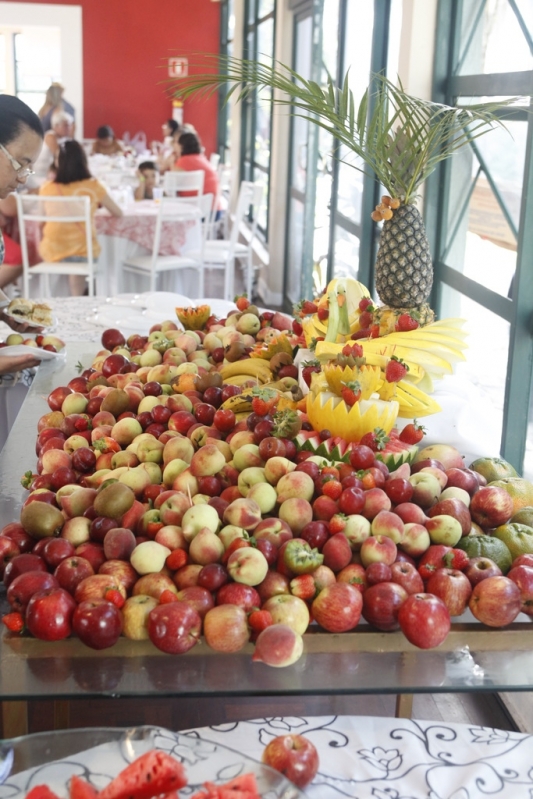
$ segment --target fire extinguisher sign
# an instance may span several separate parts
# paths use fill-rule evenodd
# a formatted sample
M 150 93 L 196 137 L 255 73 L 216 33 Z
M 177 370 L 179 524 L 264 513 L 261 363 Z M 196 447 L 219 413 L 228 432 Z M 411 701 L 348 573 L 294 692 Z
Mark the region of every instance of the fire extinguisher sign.
M 168 73 L 169 77 L 175 78 L 186 77 L 188 74 L 188 58 L 184 57 L 173 57 L 168 59 Z

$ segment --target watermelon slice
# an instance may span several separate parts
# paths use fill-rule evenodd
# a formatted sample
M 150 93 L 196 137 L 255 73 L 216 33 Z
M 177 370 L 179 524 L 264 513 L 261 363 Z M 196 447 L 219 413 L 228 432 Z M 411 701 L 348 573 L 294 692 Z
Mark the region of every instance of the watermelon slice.
M 162 794 L 184 787 L 187 783 L 183 765 L 166 753 L 161 751 L 152 750 L 136 759 L 128 766 L 108 785 L 98 794 L 98 799 L 151 799 Z
M 341 437 L 335 437 L 322 441 L 318 433 L 310 431 L 303 431 L 294 439 L 298 451 L 311 451 L 316 455 L 324 458 L 333 462 L 342 462 L 349 463 L 350 451 L 356 444 L 346 441 Z M 389 434 L 389 441 L 384 449 L 376 453 L 376 457 L 387 465 L 390 471 L 394 471 L 404 463 L 412 464 L 418 451 L 418 446 L 405 443 L 400 440 L 398 431 L 395 427 Z
M 30 791 L 26 796 L 26 799 L 58 799 L 60 798 L 45 785 L 38 785 L 33 788 Z
M 70 799 L 96 799 L 97 795 L 97 791 L 92 785 L 82 778 L 76 775 L 72 775 L 70 782 Z

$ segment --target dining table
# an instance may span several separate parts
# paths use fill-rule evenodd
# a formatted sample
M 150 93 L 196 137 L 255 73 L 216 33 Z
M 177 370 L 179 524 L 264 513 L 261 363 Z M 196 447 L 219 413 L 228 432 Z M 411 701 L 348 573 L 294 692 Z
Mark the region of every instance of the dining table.
M 270 736 L 289 730 L 303 732 L 317 742 L 323 754 L 320 782 L 308 789 L 308 796 L 323 799 L 345 796 L 402 799 L 469 799 L 486 793 L 498 797 L 533 796 L 529 736 L 468 725 L 440 724 L 410 720 L 412 696 L 419 693 L 533 692 L 533 624 L 523 613 L 505 629 L 488 629 L 467 613 L 455 622 L 446 640 L 436 649 L 424 650 L 412 646 L 400 632 L 380 632 L 361 622 L 356 631 L 340 634 L 326 633 L 313 624 L 304 637 L 304 655 L 287 668 L 273 668 L 252 660 L 253 643 L 230 656 L 213 651 L 203 641 L 182 656 L 170 656 L 157 649 L 150 641 L 132 641 L 122 637 L 111 649 L 99 651 L 86 647 L 75 637 L 52 643 L 7 633 L 0 638 L 0 695 L 5 738 L 28 733 L 28 701 L 53 699 L 55 728 L 69 727 L 69 700 L 168 697 L 276 697 L 279 701 L 279 717 L 247 721 L 196 731 L 254 755 Z M 57 298 L 53 302 L 57 334 L 66 339 L 66 355 L 41 363 L 0 456 L 1 526 L 16 520 L 26 494 L 20 483 L 21 474 L 35 466 L 34 445 L 38 418 L 48 411 L 46 397 L 57 385 L 65 385 L 79 369 L 91 366 L 104 327 L 97 311 L 106 306 L 119 315 L 125 307 L 137 309 L 145 327 L 151 323 L 149 307 L 158 307 L 163 318 L 174 304 L 173 296 L 162 293 L 159 297 L 127 294 L 117 298 Z M 334 697 L 379 693 L 397 696 L 397 719 L 357 717 L 286 718 L 283 714 L 285 697 L 315 695 Z M 460 384 L 454 394 L 452 379 L 440 396 L 441 403 L 458 421 L 457 431 L 461 431 L 461 409 L 467 416 L 474 397 Z M 0 594 L 0 612 L 7 608 L 5 594 Z M 469 441 L 473 451 L 483 443 Z

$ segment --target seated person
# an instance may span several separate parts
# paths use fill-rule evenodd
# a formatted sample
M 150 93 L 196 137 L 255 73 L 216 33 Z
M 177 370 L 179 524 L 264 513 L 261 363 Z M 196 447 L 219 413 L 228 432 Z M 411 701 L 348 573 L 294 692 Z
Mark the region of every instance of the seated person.
M 55 111 L 64 111 L 71 115 L 74 121 L 75 115 L 75 111 L 73 107 L 64 97 L 64 88 L 59 82 L 53 82 L 46 92 L 45 101 L 38 114 L 42 124 L 44 133 L 52 127 L 51 117 Z
M 203 153 L 201 142 L 196 132 L 188 131 L 181 134 L 174 149 L 177 156 L 173 168 L 176 171 L 192 171 L 201 170 L 205 172 L 203 194 L 213 194 L 215 203 L 219 195 L 219 180 L 217 171 L 208 160 Z
M 185 124 L 181 126 L 178 126 L 171 138 L 168 141 L 162 153 L 160 153 L 157 159 L 160 174 L 173 169 L 177 158 L 179 155 L 177 148 L 178 140 L 182 133 L 189 132 L 196 133 L 195 128 L 189 124 Z
M 180 129 L 178 122 L 173 119 L 168 119 L 162 124 L 163 141 L 152 141 L 151 145 L 152 153 L 158 157 L 158 159 L 165 159 L 171 152 L 172 139 Z
M 115 137 L 113 129 L 107 125 L 98 127 L 96 134 L 96 138 L 92 148 L 92 154 L 116 155 L 123 153 L 123 148 L 119 141 Z
M 138 165 L 138 173 L 139 185 L 135 190 L 134 194 L 135 200 L 153 199 L 153 190 L 158 184 L 158 174 L 157 165 L 152 161 L 145 161 Z
M 59 152 L 57 172 L 54 180 L 46 182 L 39 190 L 40 195 L 53 197 L 62 196 L 86 196 L 90 197 L 92 226 L 93 256 L 96 261 L 101 249 L 96 236 L 94 216 L 99 204 L 108 209 L 114 216 L 121 217 L 123 212 L 106 191 L 103 185 L 90 174 L 85 153 L 81 145 L 76 140 L 69 140 L 62 145 Z M 84 225 L 79 223 L 59 222 L 51 222 L 44 223 L 42 239 L 39 246 L 40 256 L 47 262 L 69 261 L 74 262 L 83 262 L 87 259 L 86 238 Z M 86 286 L 85 276 L 69 275 L 70 290 L 73 297 L 82 295 Z

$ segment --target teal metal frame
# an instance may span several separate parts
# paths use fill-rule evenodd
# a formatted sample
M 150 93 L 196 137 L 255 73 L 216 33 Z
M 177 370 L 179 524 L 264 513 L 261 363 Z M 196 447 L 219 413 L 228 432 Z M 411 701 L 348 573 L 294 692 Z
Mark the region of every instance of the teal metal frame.
M 440 310 L 443 284 L 450 286 L 510 323 L 510 338 L 506 381 L 502 435 L 500 454 L 521 473 L 523 467 L 529 418 L 533 369 L 533 271 L 531 267 L 533 252 L 533 109 L 532 102 L 529 107 L 502 114 L 509 120 L 524 121 L 528 128 L 519 227 L 514 224 L 506 205 L 475 142 L 470 144 L 479 164 L 478 174 L 473 181 L 462 206 L 465 212 L 476 181 L 481 171 L 486 176 L 503 214 L 517 240 L 517 261 L 511 298 L 504 297 L 447 265 L 446 256 L 459 224 L 450 233 L 447 222 L 452 168 L 450 161 L 443 163 L 427 181 L 425 197 L 425 221 L 431 248 L 434 253 L 435 280 L 432 301 L 438 314 Z M 465 0 L 438 0 L 433 95 L 434 101 L 454 105 L 460 97 L 533 95 L 533 71 L 495 74 L 456 75 L 463 62 L 485 7 L 485 1 L 480 2 L 465 44 L 460 41 L 460 27 Z M 514 0 L 507 0 L 515 14 L 533 55 L 533 39 Z

